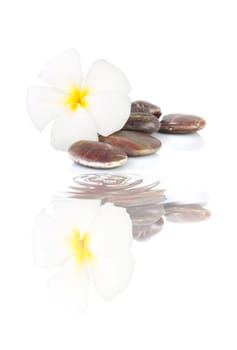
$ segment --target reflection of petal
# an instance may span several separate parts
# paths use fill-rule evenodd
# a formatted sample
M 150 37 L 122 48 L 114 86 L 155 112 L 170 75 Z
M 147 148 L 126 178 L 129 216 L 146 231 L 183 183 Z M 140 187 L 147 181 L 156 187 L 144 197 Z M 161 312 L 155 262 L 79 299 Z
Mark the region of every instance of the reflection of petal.
M 41 131 L 53 120 L 60 114 L 63 112 L 64 108 L 62 102 L 65 98 L 65 94 L 53 88 L 43 87 L 31 87 L 27 90 L 26 103 L 28 112 L 33 123 L 38 130 Z
M 131 279 L 134 269 L 134 259 L 132 255 L 129 255 L 121 259 L 107 258 L 97 257 L 94 265 L 93 266 L 92 273 L 95 287 L 97 291 L 100 296 L 107 300 L 111 299 L 123 291 L 128 285 Z
M 203 139 L 198 133 L 183 135 L 177 135 L 173 134 L 171 135 L 159 133 L 153 136 L 157 137 L 164 144 L 178 150 L 194 150 L 202 148 L 205 144 Z
M 48 62 L 39 74 L 40 78 L 49 84 L 53 86 L 66 92 L 68 92 L 75 86 L 79 88 L 81 84 L 82 78 L 81 66 L 80 62 L 80 58 L 76 50 L 72 49 L 69 49 L 56 56 Z
M 72 258 L 62 266 L 52 277 L 47 283 L 52 293 L 58 302 L 71 309 L 79 312 L 83 312 L 87 306 L 89 283 L 88 272 L 86 266 L 79 266 L 74 258 Z
M 51 133 L 51 143 L 53 147 L 59 150 L 67 151 L 72 144 L 80 140 L 84 140 L 97 141 L 98 139 L 94 121 L 89 117 L 88 113 L 83 110 L 84 109 L 80 109 L 75 112 L 67 111 L 56 120 L 52 128 Z
M 33 251 L 35 262 L 38 267 L 51 268 L 60 264 L 66 260 L 72 253 L 67 244 L 66 239 L 65 231 L 63 231 L 54 218 L 49 215 L 44 211 L 43 210 L 39 216 L 36 219 L 34 223 L 33 230 Z
M 96 124 L 98 133 L 104 136 L 107 136 L 114 132 L 119 130 L 123 127 L 126 122 L 128 118 L 130 113 L 131 103 L 130 99 L 127 95 L 117 92 L 105 92 L 94 95 L 90 95 L 87 97 L 88 107 L 87 109 L 92 117 Z
M 58 221 L 66 231 L 70 234 L 72 234 L 73 230 L 78 229 L 81 233 L 81 234 L 85 233 L 88 228 L 89 224 L 93 221 L 100 207 L 100 200 L 95 200 L 73 199 L 62 198 L 54 200 L 53 204 L 53 208 L 56 217 Z
M 93 63 L 89 70 L 85 79 L 85 88 L 89 89 L 92 94 L 100 92 L 111 91 L 121 92 L 122 93 L 127 94 L 131 91 L 131 87 L 126 77 L 122 71 L 118 68 L 102 59 L 100 59 Z
M 89 231 L 91 239 L 90 249 L 94 255 L 100 255 L 104 257 L 112 257 L 116 258 L 125 256 L 129 253 L 132 245 L 132 227 L 130 218 L 125 209 L 117 207 L 110 203 L 108 203 L 102 206 L 93 224 L 90 226 Z

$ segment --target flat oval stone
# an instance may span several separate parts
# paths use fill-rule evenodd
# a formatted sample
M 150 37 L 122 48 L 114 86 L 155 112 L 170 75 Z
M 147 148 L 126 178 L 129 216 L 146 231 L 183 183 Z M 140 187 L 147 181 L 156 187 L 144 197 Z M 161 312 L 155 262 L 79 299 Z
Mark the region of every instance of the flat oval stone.
M 151 136 L 141 132 L 121 130 L 122 131 L 117 132 L 106 137 L 100 136 L 100 141 L 110 144 L 121 149 L 129 156 L 139 156 L 152 154 L 158 151 L 161 146 L 161 142 L 157 139 Z
M 160 122 L 157 117 L 156 117 L 152 114 L 148 113 L 144 113 L 140 112 L 141 113 L 134 113 L 136 112 L 132 113 L 131 114 L 126 124 L 124 125 L 123 130 L 128 130 L 139 131 L 147 133 L 151 133 L 156 132 L 160 129 Z
M 198 222 L 203 221 L 209 218 L 210 218 L 211 214 L 209 210 L 199 205 L 192 204 L 182 205 L 175 204 L 173 205 L 169 205 L 169 206 L 165 208 L 165 215 L 167 220 L 174 223 L 187 223 Z
M 125 152 L 121 149 L 109 144 L 100 142 L 92 141 L 80 141 L 73 144 L 68 151 L 71 158 L 74 162 L 87 167 L 107 169 L 113 168 L 121 166 L 127 162 L 127 156 Z
M 128 214 L 129 214 L 132 221 L 133 225 L 150 225 L 158 221 L 165 213 L 164 207 L 162 204 L 158 203 L 151 203 L 153 204 L 149 204 L 138 206 L 128 207 L 127 210 Z
M 182 114 L 170 114 L 165 116 L 164 116 L 161 121 L 161 126 L 159 132 L 163 133 L 178 134 L 187 134 L 196 132 L 204 128 L 206 124 L 205 120 L 202 118 L 194 115 Z
M 131 103 L 131 113 L 149 113 L 154 115 L 159 118 L 160 117 L 162 113 L 160 107 L 157 106 L 147 101 L 142 100 L 138 100 Z
M 161 232 L 163 228 L 164 224 L 164 222 L 163 218 L 160 218 L 158 221 L 150 225 L 134 225 L 132 226 L 133 234 L 133 238 L 138 241 L 145 241 L 151 238 L 155 235 Z

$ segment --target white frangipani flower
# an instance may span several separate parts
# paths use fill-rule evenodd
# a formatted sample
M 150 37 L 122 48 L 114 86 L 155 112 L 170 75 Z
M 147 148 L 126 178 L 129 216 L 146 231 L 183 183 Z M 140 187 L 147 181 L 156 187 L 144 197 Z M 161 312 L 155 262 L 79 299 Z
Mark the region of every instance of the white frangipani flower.
M 89 286 L 89 280 L 91 279 L 97 291 L 104 299 L 109 300 L 125 289 L 132 277 L 134 265 L 134 259 L 130 252 L 133 240 L 131 219 L 124 208 L 117 207 L 109 203 L 101 206 L 99 200 L 58 199 L 53 204 L 53 208 L 54 216 L 49 215 L 46 211 L 42 211 L 37 218 L 34 224 L 33 231 L 33 247 L 35 260 L 37 267 L 50 268 L 58 266 L 60 267 L 48 282 L 49 287 L 58 301 L 70 308 L 80 312 L 84 311 L 87 305 Z
M 59 150 L 67 151 L 74 142 L 81 140 L 98 140 L 98 134 L 106 136 L 121 129 L 126 122 L 130 114 L 131 102 L 128 95 L 131 89 L 130 85 L 127 79 L 120 69 L 102 59 L 98 60 L 93 63 L 84 79 L 83 79 L 79 55 L 75 49 L 70 49 L 55 57 L 45 65 L 39 76 L 43 80 L 53 87 L 30 87 L 27 92 L 27 109 L 33 123 L 40 132 L 54 119 L 54 123 L 51 132 L 51 142 L 52 146 Z

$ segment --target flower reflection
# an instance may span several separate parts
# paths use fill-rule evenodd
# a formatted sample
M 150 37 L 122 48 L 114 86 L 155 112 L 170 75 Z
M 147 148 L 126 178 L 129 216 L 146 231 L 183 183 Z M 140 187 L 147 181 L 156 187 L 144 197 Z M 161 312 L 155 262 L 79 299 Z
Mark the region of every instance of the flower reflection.
M 40 213 L 34 224 L 33 235 L 35 261 L 38 267 L 51 268 L 58 266 L 58 269 L 49 281 L 48 286 L 59 301 L 72 309 L 80 311 L 85 310 L 87 304 L 89 287 L 89 281 L 92 281 L 99 295 L 108 301 L 124 290 L 130 282 L 134 267 L 134 259 L 131 253 L 132 240 L 145 241 L 158 234 L 167 223 L 190 223 L 202 221 L 210 217 L 210 211 L 205 206 L 207 197 L 205 193 L 201 193 L 167 196 L 167 191 L 161 189 L 158 181 L 146 184 L 144 180 L 134 175 L 127 176 L 106 174 L 91 174 L 74 177 L 72 186 L 53 201 L 52 206 L 53 216 L 44 210 Z
M 66 306 L 78 311 L 84 311 L 87 305 L 89 286 L 89 280 L 92 281 L 99 295 L 105 299 L 110 300 L 125 289 L 129 282 L 132 276 L 134 264 L 134 260 L 131 254 L 132 238 L 132 229 L 131 220 L 125 209 L 109 203 L 102 205 L 99 200 L 89 200 L 61 198 L 53 201 L 53 217 L 43 210 L 34 223 L 33 234 L 33 241 L 35 261 L 37 266 L 47 268 L 60 267 L 48 282 L 49 287 L 58 301 Z

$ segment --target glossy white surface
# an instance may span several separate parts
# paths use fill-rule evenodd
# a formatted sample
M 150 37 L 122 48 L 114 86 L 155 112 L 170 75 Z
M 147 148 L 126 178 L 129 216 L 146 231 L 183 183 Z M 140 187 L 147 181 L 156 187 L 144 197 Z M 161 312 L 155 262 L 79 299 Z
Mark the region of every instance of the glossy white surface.
M 236 92 L 237 70 L 235 1 L 148 1 L 144 3 L 100 1 L 13 1 L 4 2 L 0 11 L 1 43 L 1 185 L 1 209 L 0 258 L 1 282 L 0 317 L 2 321 L 0 343 L 1 349 L 67 350 L 72 349 L 114 349 L 185 350 L 236 349 L 237 307 L 237 293 L 236 274 L 237 270 L 236 183 Z M 193 113 L 203 116 L 207 121 L 207 127 L 201 134 L 206 146 L 192 151 L 177 150 L 167 145 L 155 156 L 132 160 L 124 167 L 114 172 L 139 173 L 151 178 L 160 178 L 162 185 L 174 193 L 208 191 L 210 198 L 208 206 L 212 212 L 212 219 L 203 223 L 182 225 L 167 223 L 161 233 L 146 243 L 135 242 L 132 250 L 136 260 L 135 273 L 127 290 L 111 302 L 103 302 L 92 290 L 88 311 L 82 316 L 62 310 L 53 300 L 45 285 L 52 273 L 34 267 L 32 252 L 32 223 L 41 208 L 47 206 L 51 195 L 67 186 L 72 176 L 89 170 L 73 166 L 67 155 L 50 148 L 48 133 L 39 134 L 31 124 L 25 110 L 25 93 L 27 86 L 40 84 L 36 76 L 47 59 L 68 47 L 75 47 L 83 56 L 84 68 L 100 56 L 113 62 L 123 69 L 132 84 L 132 99 L 144 98 L 160 105 L 165 114 L 176 112 Z

